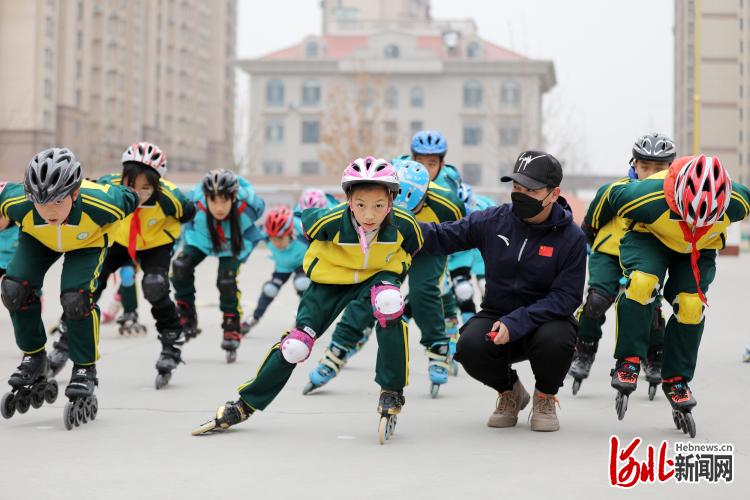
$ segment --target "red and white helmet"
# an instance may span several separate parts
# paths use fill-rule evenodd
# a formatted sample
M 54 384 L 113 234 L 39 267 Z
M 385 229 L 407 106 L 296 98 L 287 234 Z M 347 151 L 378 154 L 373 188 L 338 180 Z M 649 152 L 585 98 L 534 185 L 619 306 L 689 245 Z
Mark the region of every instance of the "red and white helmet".
M 325 194 L 322 190 L 313 188 L 304 190 L 300 197 L 299 202 L 300 209 L 303 210 L 310 208 L 325 208 L 328 204 Z
M 387 161 L 383 159 L 377 159 L 371 156 L 363 158 L 359 158 L 351 162 L 346 168 L 342 177 L 342 188 L 346 193 L 354 184 L 367 183 L 382 184 L 388 188 L 394 195 L 398 193 L 400 188 L 398 176 L 395 168 Z
M 699 155 L 688 161 L 677 174 L 675 180 L 674 195 L 677 211 L 684 221 L 694 227 L 705 227 L 719 222 L 724 215 L 729 205 L 731 199 L 732 187 L 730 176 L 717 157 Z
M 131 162 L 136 162 L 150 167 L 156 170 L 160 177 L 164 177 L 167 170 L 167 159 L 166 155 L 157 145 L 147 142 L 139 142 L 131 145 L 122 153 L 122 163 Z

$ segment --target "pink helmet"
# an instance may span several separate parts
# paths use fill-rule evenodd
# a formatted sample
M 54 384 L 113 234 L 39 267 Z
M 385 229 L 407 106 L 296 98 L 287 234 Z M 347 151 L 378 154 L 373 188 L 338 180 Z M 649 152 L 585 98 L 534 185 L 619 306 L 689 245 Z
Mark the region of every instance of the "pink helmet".
M 167 159 L 166 155 L 157 145 L 146 142 L 135 143 L 130 146 L 123 152 L 121 160 L 123 164 L 127 162 L 136 162 L 150 167 L 157 171 L 160 177 L 164 177 L 167 170 Z
M 382 184 L 388 188 L 394 195 L 399 192 L 400 186 L 398 176 L 395 168 L 387 161 L 383 159 L 377 159 L 371 156 L 363 158 L 359 158 L 351 162 L 346 168 L 342 177 L 342 188 L 346 193 L 354 184 L 367 183 Z
M 683 220 L 694 227 L 703 227 L 710 226 L 720 221 L 728 208 L 731 199 L 732 187 L 730 176 L 717 157 L 700 155 L 688 160 L 676 175 L 674 190 L 674 197 L 677 210 Z
M 304 210 L 310 208 L 325 208 L 328 203 L 324 192 L 319 189 L 311 188 L 303 191 L 300 197 L 299 202 L 300 209 Z

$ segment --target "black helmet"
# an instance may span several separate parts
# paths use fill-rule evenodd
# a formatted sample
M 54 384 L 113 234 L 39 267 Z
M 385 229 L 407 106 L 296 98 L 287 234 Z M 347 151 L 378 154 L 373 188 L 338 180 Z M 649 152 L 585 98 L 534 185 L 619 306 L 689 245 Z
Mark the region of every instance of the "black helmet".
M 639 137 L 635 142 L 632 151 L 632 155 L 634 159 L 649 161 L 672 163 L 676 155 L 676 150 L 674 142 L 668 137 L 662 134 L 656 133 L 651 133 Z
M 204 177 L 202 184 L 202 188 L 205 196 L 221 194 L 229 196 L 233 195 L 239 191 L 239 182 L 237 177 L 232 171 L 223 169 L 218 170 L 210 170 Z
M 25 174 L 24 183 L 25 192 L 34 203 L 44 204 L 61 200 L 72 193 L 81 186 L 83 178 L 81 165 L 74 154 L 68 148 L 51 148 L 38 153 L 30 162 Z

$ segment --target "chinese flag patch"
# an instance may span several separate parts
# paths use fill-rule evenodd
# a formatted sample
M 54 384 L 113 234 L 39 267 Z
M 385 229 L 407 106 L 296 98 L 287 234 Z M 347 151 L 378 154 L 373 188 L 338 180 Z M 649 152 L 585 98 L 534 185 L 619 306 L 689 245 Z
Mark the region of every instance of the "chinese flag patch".
M 546 257 L 552 257 L 554 252 L 554 247 L 541 245 L 538 252 L 539 256 Z

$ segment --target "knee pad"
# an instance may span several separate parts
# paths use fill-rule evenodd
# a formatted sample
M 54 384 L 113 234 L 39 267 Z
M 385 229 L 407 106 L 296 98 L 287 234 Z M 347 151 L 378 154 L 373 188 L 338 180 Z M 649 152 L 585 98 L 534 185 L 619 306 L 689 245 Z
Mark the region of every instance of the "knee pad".
M 295 364 L 304 362 L 309 356 L 313 347 L 315 340 L 314 334 L 295 328 L 294 328 L 282 339 L 280 347 L 282 355 L 287 362 Z
M 655 298 L 655 293 L 659 288 L 659 279 L 657 276 L 636 270 L 631 272 L 625 292 L 625 297 L 642 305 L 647 305 L 653 302 Z
M 277 279 L 275 278 L 270 281 L 268 281 L 263 285 L 262 290 L 263 294 L 270 298 L 275 298 L 278 294 L 280 290 L 282 283 Z
M 381 327 L 386 327 L 388 321 L 400 318 L 402 316 L 405 307 L 404 300 L 399 287 L 389 283 L 385 283 L 371 287 L 371 302 L 373 309 L 373 313 Z
M 173 278 L 178 281 L 183 281 L 191 279 L 194 271 L 194 267 L 192 260 L 189 255 L 183 252 L 172 262 L 172 270 Z
M 301 294 L 309 287 L 311 282 L 310 278 L 305 275 L 300 273 L 301 274 L 296 274 L 293 280 L 293 285 L 296 291 Z
M 612 298 L 605 295 L 601 292 L 591 287 L 588 292 L 586 302 L 583 307 L 583 315 L 591 319 L 599 320 L 604 317 L 605 313 L 612 303 Z
M 702 321 L 704 317 L 704 304 L 697 293 L 679 293 L 672 305 L 678 323 L 688 325 L 699 325 Z
M 125 266 L 120 269 L 120 273 L 121 285 L 125 287 L 130 287 L 134 286 L 135 282 L 135 270 L 133 266 Z
M 6 275 L 3 279 L 0 288 L 0 295 L 3 303 L 10 312 L 16 312 L 24 308 L 33 300 L 34 294 L 34 290 L 26 280 L 20 280 Z
M 142 287 L 145 298 L 152 304 L 160 302 L 160 301 L 169 296 L 169 283 L 165 274 L 150 273 L 146 273 L 142 280 Z
M 457 276 L 453 281 L 453 287 L 454 293 L 458 302 L 461 303 L 471 301 L 473 300 L 474 292 L 473 286 L 470 281 L 464 276 Z
M 79 290 L 67 290 L 61 293 L 60 300 L 64 315 L 69 320 L 78 321 L 89 317 L 92 309 L 92 305 L 91 294 L 83 290 L 77 289 Z
M 225 269 L 223 270 L 219 270 L 216 284 L 220 294 L 224 296 L 234 296 L 238 293 L 237 280 L 236 282 L 237 275 L 235 271 Z

